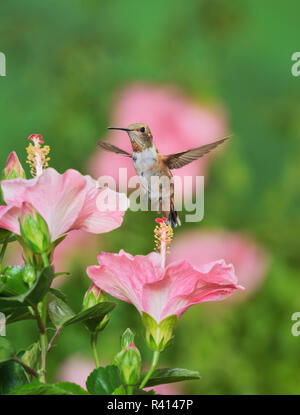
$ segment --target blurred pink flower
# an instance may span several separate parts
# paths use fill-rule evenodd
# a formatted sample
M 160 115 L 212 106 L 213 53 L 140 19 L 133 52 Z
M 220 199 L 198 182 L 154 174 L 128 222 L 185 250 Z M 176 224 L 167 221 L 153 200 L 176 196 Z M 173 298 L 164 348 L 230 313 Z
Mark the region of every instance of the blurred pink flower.
M 171 263 L 172 261 L 185 258 L 196 266 L 208 262 L 214 261 L 218 258 L 223 258 L 226 262 L 234 264 L 236 273 L 239 277 L 239 281 L 245 288 L 244 293 L 237 297 L 242 298 L 256 290 L 262 283 L 267 271 L 269 261 L 269 257 L 262 247 L 252 239 L 241 234 L 237 233 L 220 230 L 200 231 L 183 232 L 176 237 L 172 245 L 171 252 L 167 258 L 167 262 Z
M 81 229 L 88 232 L 97 233 L 107 232 L 120 226 L 123 219 L 124 211 L 116 209 L 105 210 L 100 210 L 97 205 L 97 199 L 101 192 L 111 192 L 109 189 L 101 190 L 97 188 L 97 182 L 89 176 L 83 176 L 75 170 L 68 170 L 64 173 L 60 174 L 52 168 L 47 168 L 41 175 L 29 180 L 20 178 L 1 181 L 1 187 L 3 192 L 3 196 L 7 206 L 0 206 L 0 227 L 7 229 L 17 234 L 20 234 L 19 224 L 18 219 L 23 202 L 31 203 L 34 207 L 43 217 L 47 223 L 50 231 L 52 241 L 54 241 L 65 233 L 75 229 Z M 120 200 L 123 206 L 126 198 L 125 195 L 120 195 L 125 200 Z
M 128 86 L 119 94 L 115 103 L 110 125 L 124 127 L 132 123 L 141 122 L 148 124 L 154 137 L 154 141 L 160 152 L 167 154 L 199 146 L 213 141 L 226 135 L 227 122 L 224 110 L 201 105 L 183 96 L 176 88 L 142 83 L 135 83 Z M 90 162 L 90 171 L 96 177 L 107 175 L 114 177 L 118 184 L 119 168 L 127 168 L 128 179 L 136 174 L 131 159 L 99 150 L 95 153 Z M 178 177 L 204 175 L 211 155 L 207 155 L 203 159 L 194 162 L 178 170 L 174 171 L 174 175 Z M 131 152 L 131 146 L 128 136 L 123 132 L 109 132 L 104 140 Z M 193 179 L 193 188 L 196 183 Z
M 89 375 L 95 368 L 95 364 L 92 360 L 79 355 L 73 355 L 73 356 L 65 360 L 61 365 L 58 372 L 57 377 L 57 381 L 67 382 L 71 382 L 75 383 L 79 385 L 86 390 L 86 380 Z
M 223 300 L 238 289 L 244 289 L 237 284 L 237 279 L 234 273 L 233 266 L 225 264 L 224 260 L 216 261 L 203 265 L 192 266 L 188 261 L 184 260 L 171 263 L 164 269 L 161 254 L 153 252 L 145 256 L 141 255 L 133 256 L 122 250 L 117 254 L 106 253 L 102 252 L 98 256 L 99 266 L 91 266 L 87 268 L 87 274 L 98 287 L 116 298 L 133 304 L 141 314 L 145 312 L 155 319 L 157 323 L 171 315 L 179 317 L 190 307 L 201 302 Z
M 69 233 L 65 239 L 55 248 L 52 262 L 55 268 L 55 272 L 61 272 L 72 271 L 73 267 L 84 271 L 87 264 L 89 264 L 97 254 L 99 250 L 99 235 L 89 234 L 80 230 L 76 230 Z M 52 287 L 58 288 L 67 281 L 67 274 L 58 277 L 53 280 Z

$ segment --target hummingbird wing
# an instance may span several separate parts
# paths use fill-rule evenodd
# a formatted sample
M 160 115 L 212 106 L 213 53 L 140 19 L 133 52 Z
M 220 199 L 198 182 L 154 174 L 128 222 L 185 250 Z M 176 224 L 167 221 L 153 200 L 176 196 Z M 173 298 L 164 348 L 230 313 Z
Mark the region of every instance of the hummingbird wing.
M 123 150 L 119 148 L 118 147 L 106 142 L 98 141 L 97 144 L 100 148 L 106 151 L 111 152 L 118 154 L 120 154 L 127 157 L 132 157 L 132 155 L 124 150 Z
M 226 137 L 222 139 L 209 144 L 208 144 L 195 148 L 181 152 L 167 155 L 165 157 L 165 162 L 170 169 L 175 169 L 180 168 L 203 156 L 231 137 Z

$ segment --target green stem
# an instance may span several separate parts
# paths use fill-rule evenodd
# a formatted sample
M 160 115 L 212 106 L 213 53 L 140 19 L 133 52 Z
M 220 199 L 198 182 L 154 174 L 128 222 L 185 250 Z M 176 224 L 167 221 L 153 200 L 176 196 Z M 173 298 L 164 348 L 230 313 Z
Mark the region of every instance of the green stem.
M 147 383 L 154 371 L 157 365 L 159 359 L 160 353 L 159 351 L 155 351 L 153 354 L 153 356 L 150 368 L 148 372 L 142 381 L 139 387 L 141 389 L 143 389 Z
M 49 263 L 48 257 L 46 253 L 44 251 L 41 255 L 43 262 L 44 267 L 49 267 L 50 264 Z
M 13 358 L 12 360 L 22 366 L 26 372 L 35 377 L 38 377 L 39 375 L 36 371 L 24 363 L 17 357 Z
M 1 265 L 4 257 L 4 253 L 5 254 L 9 239 L 10 236 L 8 236 L 5 240 L 5 242 L 3 243 L 0 255 L 0 263 Z
M 62 328 L 63 327 L 58 327 L 55 332 L 49 343 L 47 348 L 47 352 L 49 352 L 52 348 L 55 341 L 60 332 L 61 332 Z
M 40 331 L 40 335 L 41 355 L 41 372 L 42 370 L 41 381 L 45 383 L 46 383 L 46 371 L 47 357 L 48 343 L 47 334 L 46 330 L 42 331 L 44 332 Z M 43 324 L 44 328 L 46 328 L 47 322 L 47 293 L 42 300 L 41 320 Z M 47 254 L 45 252 L 41 254 L 41 255 L 44 267 L 48 267 L 49 265 Z
M 98 356 L 97 345 L 97 340 L 98 334 L 96 333 L 92 333 L 91 336 L 91 344 L 93 352 L 94 359 L 96 366 L 96 368 L 100 367 L 99 354 Z
M 127 395 L 133 395 L 133 386 L 128 386 L 127 389 Z

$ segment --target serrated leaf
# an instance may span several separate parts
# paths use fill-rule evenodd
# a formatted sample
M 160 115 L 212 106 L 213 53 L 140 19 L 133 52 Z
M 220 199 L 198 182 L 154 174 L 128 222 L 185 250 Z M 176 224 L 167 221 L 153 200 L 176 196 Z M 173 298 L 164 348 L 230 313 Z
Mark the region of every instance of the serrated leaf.
M 118 374 L 118 370 L 116 366 L 112 365 L 104 367 L 100 367 L 96 369 L 91 373 L 87 379 L 86 383 L 87 389 L 91 394 L 96 395 L 111 395 L 121 384 Z
M 103 302 L 98 304 L 75 315 L 75 316 L 64 323 L 63 326 L 66 326 L 80 322 L 84 323 L 92 333 L 96 329 L 98 325 L 109 312 L 111 312 L 116 305 L 116 303 L 112 302 Z
M 0 336 L 0 364 L 3 363 L 10 361 L 11 359 L 15 357 L 16 352 L 15 352 L 14 348 L 9 340 L 4 337 Z
M 48 313 L 51 320 L 55 327 L 63 327 L 64 323 L 71 319 L 71 318 L 75 316 L 75 314 L 71 308 L 66 304 L 66 302 L 56 295 L 53 294 L 52 290 L 48 295 Z
M 156 369 L 144 387 L 150 387 L 158 385 L 179 382 L 189 380 L 199 380 L 201 376 L 200 376 L 198 372 L 180 368 L 174 368 L 172 369 L 168 368 Z M 146 373 L 142 376 L 145 377 Z

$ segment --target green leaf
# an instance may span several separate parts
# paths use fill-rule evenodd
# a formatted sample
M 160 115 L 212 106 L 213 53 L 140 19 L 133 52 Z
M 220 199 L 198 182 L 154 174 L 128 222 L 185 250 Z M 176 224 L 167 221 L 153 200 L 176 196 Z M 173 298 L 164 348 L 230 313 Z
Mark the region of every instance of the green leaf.
M 154 390 L 146 391 L 138 388 L 134 388 L 134 392 L 133 390 L 134 395 L 156 395 L 156 392 Z
M 62 296 L 58 297 L 57 295 L 53 294 L 52 290 L 48 295 L 48 310 L 49 316 L 52 322 L 55 326 L 56 327 L 62 327 L 64 324 L 66 322 L 76 315 L 75 314 L 72 310 L 61 297 Z
M 16 353 L 13 346 L 12 345 L 9 340 L 4 337 L 0 336 L 0 364 L 9 361 L 13 358 L 15 357 Z
M 20 387 L 25 384 L 28 384 L 28 379 L 25 371 L 18 363 L 11 361 L 0 366 L 0 394 L 6 394 Z
M 3 271 L 0 277 L 2 285 L 1 291 L 2 295 L 6 295 L 10 296 L 23 294 L 28 290 L 28 286 L 25 283 L 23 279 L 23 267 L 19 266 L 7 266 Z
M 4 309 L 16 307 L 24 307 L 24 305 L 28 305 L 32 306 L 38 304 L 42 299 L 49 289 L 53 279 L 53 265 L 45 268 L 38 274 L 37 278 L 31 288 L 22 294 L 8 297 L 0 296 L 0 309 Z
M 33 382 L 35 383 L 28 384 L 10 392 L 10 395 L 87 395 L 88 393 L 78 385 L 72 383 L 66 382 L 62 382 L 55 384 L 46 384 L 37 382 Z
M 127 395 L 126 391 L 123 385 L 120 385 L 119 387 L 115 389 L 112 393 L 112 395 Z
M 82 311 L 69 320 L 64 323 L 63 326 L 67 326 L 75 323 L 82 322 L 87 326 L 90 331 L 94 332 L 99 324 L 104 318 L 107 314 L 113 310 L 117 303 L 111 302 L 102 302 L 88 309 Z
M 65 294 L 60 290 L 52 288 L 50 288 L 49 291 L 51 293 L 62 300 L 62 301 L 67 302 L 67 298 Z M 55 274 L 54 275 L 55 277 Z
M 66 272 L 62 272 L 56 273 L 54 274 L 54 278 L 56 278 L 64 275 L 69 276 L 72 274 L 69 272 L 64 271 Z
M 10 309 L 6 311 L 6 310 L 3 311 L 6 316 L 6 323 L 7 325 L 10 324 L 20 321 L 26 320 L 35 319 L 34 315 L 29 311 L 28 307 L 20 307 L 16 309 Z
M 11 232 L 5 229 L 1 228 L 0 229 L 0 244 L 2 244 L 6 242 L 6 241 L 8 237 L 8 242 L 14 242 L 16 239 L 15 235 Z
M 39 303 L 43 298 L 47 292 L 48 292 L 52 282 L 54 274 L 54 269 L 53 265 L 48 267 L 44 268 L 31 288 L 29 293 L 28 291 L 24 297 L 24 301 L 25 301 L 31 305 L 33 304 L 35 305 Z
M 33 369 L 36 369 L 37 365 L 38 364 L 41 352 L 40 350 L 40 346 L 39 342 L 35 342 L 37 343 L 34 343 L 23 353 L 21 357 L 21 361 Z
M 118 374 L 118 370 L 116 366 L 112 365 L 104 367 L 100 367 L 96 369 L 91 373 L 87 379 L 86 383 L 87 389 L 91 394 L 96 395 L 111 395 L 121 384 Z
M 144 387 L 149 387 L 157 385 L 164 384 L 179 382 L 189 380 L 199 380 L 201 375 L 196 371 L 191 371 L 186 369 L 176 368 L 171 369 L 169 368 L 156 369 Z M 145 377 L 146 373 L 142 376 Z
M 55 384 L 55 386 L 59 388 L 65 390 L 63 391 L 69 392 L 74 395 L 90 395 L 89 392 L 88 392 L 80 386 L 74 383 L 68 382 L 60 382 Z
M 65 234 L 63 235 L 58 238 L 53 242 L 52 241 L 52 246 L 53 250 L 69 235 L 67 234 Z

